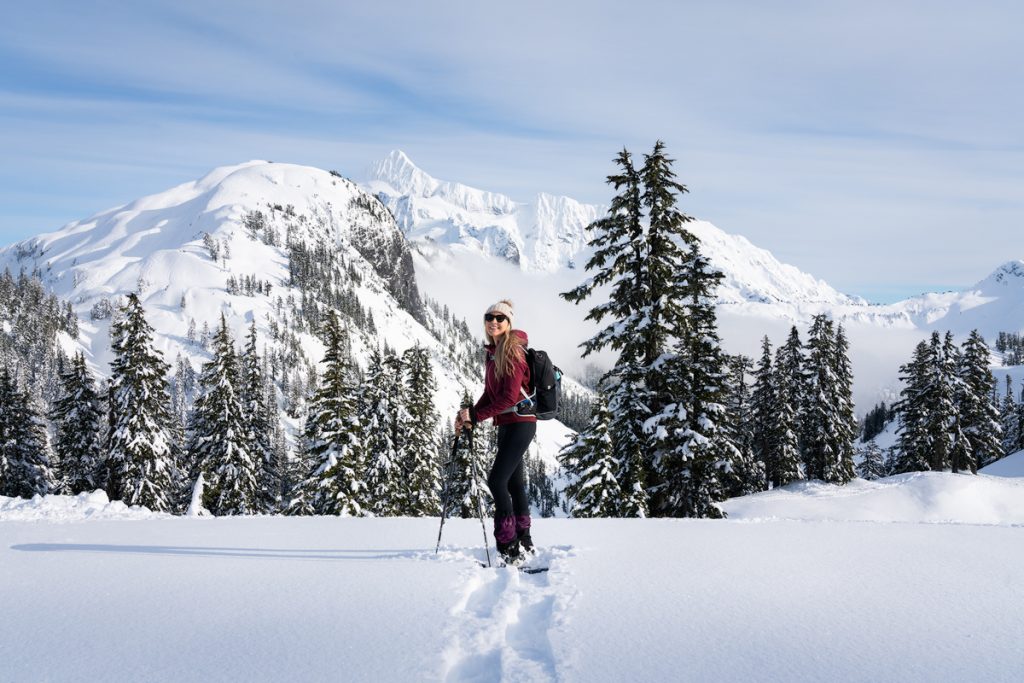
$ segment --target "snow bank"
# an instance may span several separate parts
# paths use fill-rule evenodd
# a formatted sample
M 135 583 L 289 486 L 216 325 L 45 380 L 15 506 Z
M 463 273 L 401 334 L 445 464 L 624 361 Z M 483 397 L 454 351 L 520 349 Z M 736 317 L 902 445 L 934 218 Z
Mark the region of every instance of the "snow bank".
M 843 487 L 816 481 L 795 483 L 780 489 L 727 500 L 722 506 L 732 520 L 770 520 L 907 522 L 1015 525 L 1024 524 L 1024 481 L 980 475 L 959 475 L 935 472 L 922 472 L 894 476 L 874 481 L 856 479 Z
M 1011 454 L 980 470 L 982 474 L 1001 477 L 1024 477 L 1024 450 Z
M 39 521 L 58 522 L 79 521 L 87 519 L 147 519 L 171 517 L 171 515 L 153 512 L 146 508 L 138 506 L 129 507 L 120 501 L 111 501 L 103 490 L 97 490 L 91 493 L 82 493 L 76 496 L 64 496 L 58 495 L 36 496 L 31 499 L 13 498 L 0 496 L 0 521 Z

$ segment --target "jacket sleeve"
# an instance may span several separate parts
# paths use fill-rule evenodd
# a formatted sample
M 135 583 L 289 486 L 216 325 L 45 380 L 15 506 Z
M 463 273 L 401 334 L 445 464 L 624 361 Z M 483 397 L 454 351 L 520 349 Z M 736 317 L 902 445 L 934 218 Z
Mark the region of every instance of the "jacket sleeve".
M 478 413 L 482 410 L 486 410 L 489 406 L 491 402 L 485 390 L 474 406 L 469 408 L 470 418 L 471 424 L 475 425 L 481 418 L 478 417 Z
M 471 418 L 474 423 L 486 420 L 499 414 L 512 407 L 523 398 L 521 389 L 527 378 L 528 368 L 525 357 L 516 360 L 513 365 L 513 371 L 500 380 L 493 400 L 488 400 L 486 393 L 471 411 Z

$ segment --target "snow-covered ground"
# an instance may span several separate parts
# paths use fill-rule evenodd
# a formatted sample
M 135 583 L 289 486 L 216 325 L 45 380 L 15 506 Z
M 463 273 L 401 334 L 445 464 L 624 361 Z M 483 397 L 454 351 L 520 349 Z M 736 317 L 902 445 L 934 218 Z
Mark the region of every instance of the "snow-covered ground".
M 478 567 L 484 554 L 479 520 L 448 520 L 441 555 L 433 556 L 438 519 L 242 518 L 173 518 L 107 501 L 101 492 L 74 498 L 0 499 L 0 659 L 6 680 L 116 680 L 577 681 L 727 681 L 768 680 L 1017 681 L 1024 666 L 1018 635 L 1024 622 L 1024 479 L 926 473 L 840 487 L 807 484 L 727 502 L 730 520 L 536 520 L 534 534 L 550 572 L 534 575 Z
M 1017 451 L 995 462 L 980 470 L 983 474 L 1002 477 L 1024 477 L 1024 451 Z

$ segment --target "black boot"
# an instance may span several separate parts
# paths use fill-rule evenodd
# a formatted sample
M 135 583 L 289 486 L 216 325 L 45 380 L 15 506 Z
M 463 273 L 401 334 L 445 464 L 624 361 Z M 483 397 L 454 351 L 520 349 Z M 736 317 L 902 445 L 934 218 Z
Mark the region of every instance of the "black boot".
M 522 529 L 517 532 L 517 539 L 520 545 L 521 550 L 525 556 L 529 556 L 535 554 L 535 548 L 531 536 L 529 527 L 525 529 Z
M 508 543 L 503 543 L 496 541 L 497 550 L 503 562 L 507 565 L 518 565 L 524 558 L 520 546 L 519 538 L 515 538 Z

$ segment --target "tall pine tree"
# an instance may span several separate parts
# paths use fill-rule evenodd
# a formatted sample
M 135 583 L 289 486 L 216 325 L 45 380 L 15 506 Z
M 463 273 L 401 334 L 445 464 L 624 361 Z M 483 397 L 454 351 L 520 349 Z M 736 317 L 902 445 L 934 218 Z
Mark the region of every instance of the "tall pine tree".
M 241 392 L 241 379 L 234 344 L 222 313 L 219 327 L 212 341 L 213 358 L 203 366 L 199 382 L 201 393 L 195 404 L 192 423 L 188 456 L 194 471 L 202 472 L 204 484 L 203 506 L 215 515 L 253 514 L 261 510 L 258 481 L 260 462 L 251 450 L 251 433 L 242 414 L 244 410 Z
M 111 365 L 109 396 L 109 426 L 105 468 L 109 496 L 130 505 L 141 505 L 156 511 L 171 511 L 175 506 L 175 486 L 178 477 L 173 456 L 173 429 L 166 377 L 169 368 L 153 345 L 153 328 L 146 322 L 143 308 L 136 294 L 131 293 L 111 328 L 111 344 L 114 355 Z
M 342 327 L 336 313 L 331 313 L 325 323 L 326 352 L 323 362 L 325 366 L 320 387 L 312 399 L 303 437 L 303 447 L 298 460 L 298 484 L 293 492 L 288 512 L 292 514 L 325 514 L 345 516 L 359 516 L 368 492 L 363 478 L 364 462 L 362 422 L 358 413 L 358 398 L 347 333 Z
M 104 412 L 93 377 L 87 368 L 84 356 L 79 352 L 74 356 L 60 376 L 62 391 L 52 410 L 52 415 L 56 428 L 56 437 L 54 448 L 63 492 L 73 495 L 94 490 L 104 485 L 100 480 L 104 453 L 103 448 Z
M 405 372 L 404 402 L 409 421 L 404 441 L 403 457 L 407 486 L 404 514 L 415 516 L 432 516 L 440 513 L 440 500 L 439 459 L 436 434 L 439 419 L 432 400 L 436 388 L 428 350 L 418 345 L 407 350 L 403 355 L 403 365 Z
M 959 403 L 960 426 L 967 443 L 968 454 L 965 462 L 954 461 L 954 471 L 968 469 L 976 474 L 977 469 L 994 462 L 1003 456 L 1001 419 L 999 411 L 993 400 L 996 382 L 989 367 L 990 352 L 979 331 L 973 330 L 964 344 L 958 371 L 961 389 Z
M 36 495 L 46 495 L 54 486 L 51 451 L 45 424 L 40 411 L 29 394 L 21 389 L 5 363 L 0 371 L 0 496 L 31 498 Z

